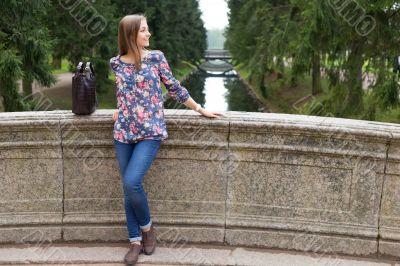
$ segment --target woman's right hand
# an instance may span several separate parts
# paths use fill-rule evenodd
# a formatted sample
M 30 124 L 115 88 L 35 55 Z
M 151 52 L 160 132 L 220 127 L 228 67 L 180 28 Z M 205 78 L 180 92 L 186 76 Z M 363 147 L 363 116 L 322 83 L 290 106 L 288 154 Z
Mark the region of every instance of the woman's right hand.
M 113 120 L 116 121 L 118 118 L 119 109 L 118 108 L 115 112 L 114 110 L 113 116 Z

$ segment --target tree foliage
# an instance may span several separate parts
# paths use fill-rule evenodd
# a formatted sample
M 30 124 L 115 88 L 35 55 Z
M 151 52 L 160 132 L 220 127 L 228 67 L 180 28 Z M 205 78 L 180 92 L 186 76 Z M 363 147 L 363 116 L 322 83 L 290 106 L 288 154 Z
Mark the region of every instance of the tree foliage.
M 114 0 L 79 1 L 21 0 L 0 0 L 0 91 L 3 98 L 6 111 L 29 110 L 27 102 L 21 103 L 23 95 L 19 94 L 17 81 L 23 79 L 25 95 L 30 95 L 33 80 L 37 81 L 44 86 L 50 86 L 54 81 L 49 60 L 51 57 L 53 67 L 60 68 L 61 59 L 66 58 L 71 64 L 69 70 L 73 70 L 79 61 L 90 61 L 94 63 L 98 92 L 106 93 L 114 88 L 109 79 L 109 59 L 118 53 L 117 36 L 118 24 L 122 17 L 129 14 L 142 13 L 147 16 L 150 30 L 152 34 L 150 49 L 162 50 L 166 55 L 172 67 L 182 60 L 196 64 L 204 56 L 204 52 L 207 47 L 207 39 L 206 34 L 197 0 L 187 0 L 183 1 L 173 0 L 140 0 L 136 1 Z
M 392 69 L 391 60 L 400 53 L 398 49 L 400 16 L 399 7 L 394 1 L 330 1 L 308 0 L 228 0 L 228 5 L 230 9 L 229 20 L 229 26 L 226 32 L 227 41 L 226 46 L 231 52 L 236 62 L 244 65 L 251 74 L 252 82 L 256 84 L 263 83 L 265 73 L 277 71 L 282 72 L 287 71 L 293 85 L 306 74 L 312 76 L 312 86 L 311 93 L 315 95 L 321 92 L 321 73 L 325 73 L 330 85 L 330 97 L 324 101 L 325 111 L 321 114 L 334 113 L 339 116 L 361 115 L 369 110 L 364 105 L 363 99 L 365 94 L 373 94 L 378 102 L 373 105 L 384 107 L 392 106 L 398 104 L 399 86 L 396 78 L 391 75 Z M 377 83 L 368 91 L 363 90 L 363 79 L 366 72 L 374 73 Z
M 56 81 L 50 71 L 50 67 L 48 63 L 48 58 L 51 52 L 52 44 L 47 27 L 45 25 L 44 20 L 47 15 L 47 11 L 51 1 L 38 0 L 26 1 L 12 1 L 0 0 L 0 92 L 3 97 L 3 102 L 5 111 L 31 110 L 33 103 L 31 102 L 32 88 L 32 83 L 35 79 L 43 86 L 49 86 Z M 21 78 L 23 82 L 23 95 L 19 94 L 18 89 L 18 82 Z
M 152 34 L 150 46 L 155 49 L 162 50 L 168 58 L 171 66 L 175 66 L 180 60 L 184 60 L 194 64 L 198 63 L 200 59 L 204 57 L 204 52 L 207 48 L 207 33 L 201 18 L 201 14 L 197 0 L 187 0 L 183 1 L 173 0 L 163 0 L 165 1 L 152 0 L 132 1 L 116 0 L 115 3 L 117 7 L 117 13 L 122 15 L 117 19 L 121 19 L 124 15 L 137 13 L 141 13 L 146 15 L 149 27 Z

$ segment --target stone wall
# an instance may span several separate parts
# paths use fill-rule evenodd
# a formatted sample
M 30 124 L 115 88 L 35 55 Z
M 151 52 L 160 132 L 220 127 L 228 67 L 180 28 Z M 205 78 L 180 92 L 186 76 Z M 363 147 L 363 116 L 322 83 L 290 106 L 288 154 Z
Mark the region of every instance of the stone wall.
M 190 110 L 165 110 L 169 137 L 163 144 L 145 179 L 145 189 L 148 195 L 152 217 L 161 243 L 193 242 L 290 249 L 316 252 L 361 255 L 381 254 L 400 257 L 400 125 L 356 120 L 296 115 L 241 112 L 226 112 L 226 117 L 218 119 L 207 119 Z M 0 243 L 28 243 L 40 241 L 60 242 L 65 241 L 128 241 L 123 206 L 123 192 L 114 152 L 112 110 L 98 110 L 90 116 L 76 116 L 69 111 L 0 113 Z

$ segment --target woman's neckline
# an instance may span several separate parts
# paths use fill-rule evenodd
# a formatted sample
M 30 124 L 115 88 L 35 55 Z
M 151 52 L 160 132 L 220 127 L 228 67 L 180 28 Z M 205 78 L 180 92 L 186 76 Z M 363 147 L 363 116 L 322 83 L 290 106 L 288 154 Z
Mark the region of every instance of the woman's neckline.
M 121 55 L 118 55 L 118 60 L 122 63 L 128 65 L 134 65 L 134 63 L 129 63 L 125 62 L 121 59 Z M 147 54 L 142 57 L 141 59 L 142 63 L 146 57 L 147 58 L 151 53 L 151 51 L 148 51 Z

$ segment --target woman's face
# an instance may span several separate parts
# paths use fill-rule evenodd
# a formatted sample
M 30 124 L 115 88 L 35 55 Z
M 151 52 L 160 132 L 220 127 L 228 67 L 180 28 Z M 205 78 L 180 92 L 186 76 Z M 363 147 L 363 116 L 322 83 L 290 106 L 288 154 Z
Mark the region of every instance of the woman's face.
M 144 18 L 142 21 L 141 19 L 141 24 L 139 30 L 136 41 L 138 46 L 139 47 L 143 48 L 144 47 L 149 46 L 149 39 L 151 35 L 148 28 L 147 22 Z

